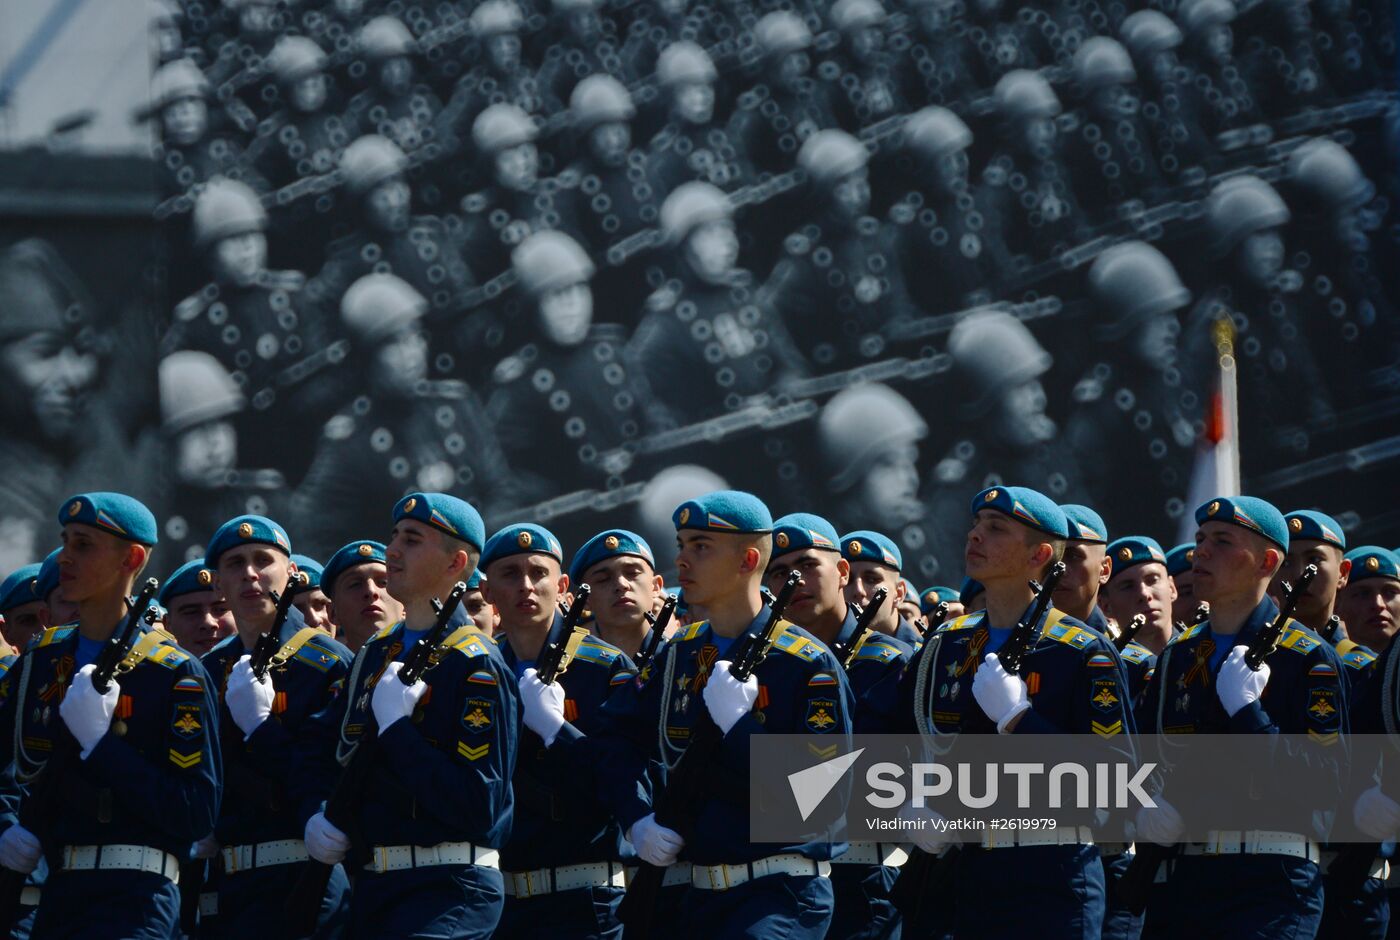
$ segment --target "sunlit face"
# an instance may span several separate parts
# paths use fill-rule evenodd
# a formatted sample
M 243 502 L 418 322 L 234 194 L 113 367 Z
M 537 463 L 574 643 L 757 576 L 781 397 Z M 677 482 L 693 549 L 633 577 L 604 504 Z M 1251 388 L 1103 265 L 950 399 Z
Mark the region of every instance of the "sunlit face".
M 1305 569 L 1310 565 L 1316 565 L 1318 573 L 1304 593 L 1298 596 L 1296 616 L 1306 623 L 1316 623 L 1325 616 L 1336 598 L 1339 590 L 1346 582 L 1346 571 L 1350 566 L 1345 562 L 1343 551 L 1325 542 L 1309 539 L 1290 539 L 1289 548 L 1283 563 L 1270 586 L 1270 594 L 1276 598 L 1282 597 L 1282 583 L 1296 584 Z
M 219 240 L 213 247 L 213 264 L 215 277 L 222 282 L 239 286 L 249 286 L 266 267 L 267 253 L 267 239 L 263 232 L 245 232 Z
M 698 226 L 690 235 L 685 244 L 685 253 L 691 267 L 702 280 L 719 283 L 728 277 L 733 271 L 738 259 L 739 243 L 733 224 L 728 220 L 716 220 Z
M 626 631 L 640 629 L 645 623 L 644 615 L 659 609 L 659 600 L 664 597 L 663 580 L 645 559 L 634 555 L 621 555 L 608 558 L 590 567 L 583 575 L 583 582 L 589 585 L 591 590 L 589 606 L 604 637 Z
M 201 657 L 221 641 L 237 632 L 233 615 L 221 592 L 212 589 L 192 592 L 172 597 L 165 623 L 168 631 L 174 636 L 181 647 L 197 657 Z
M 190 146 L 198 142 L 203 138 L 208 126 L 208 114 L 207 103 L 201 98 L 192 96 L 179 99 L 168 104 L 161 112 L 161 117 L 165 141 L 178 146 Z
M 58 558 L 60 583 L 64 598 L 73 605 L 80 605 L 89 600 L 109 598 L 125 591 L 146 557 L 145 549 L 94 527 L 80 523 L 69 523 L 62 528 L 62 550 Z
M 219 587 L 237 624 L 241 626 L 259 625 L 275 614 L 276 603 L 271 596 L 272 591 L 280 594 L 286 590 L 291 572 L 295 570 L 295 565 L 286 554 L 268 545 L 260 543 L 247 543 L 227 549 L 219 557 L 216 569 Z
M 175 440 L 175 468 L 178 479 L 188 485 L 210 487 L 220 485 L 237 465 L 237 433 L 229 421 L 211 421 L 181 431 Z
M 1101 598 L 1106 610 L 1122 625 L 1128 624 L 1135 615 L 1142 614 L 1147 618 L 1143 630 L 1170 637 L 1173 620 L 1173 606 L 1177 593 L 1172 579 L 1167 573 L 1165 565 L 1157 562 L 1148 562 L 1133 566 L 1113 575 L 1102 591 Z
M 899 626 L 899 604 L 906 592 L 899 571 L 878 562 L 857 560 L 849 562 L 850 575 L 845 591 L 846 601 L 867 608 L 875 593 L 882 587 L 887 590 L 887 599 L 870 622 L 872 629 L 887 635 L 893 635 Z
M 1337 612 L 1346 625 L 1348 636 L 1354 641 L 1378 653 L 1384 652 L 1400 627 L 1400 582 L 1391 579 L 1372 577 L 1351 583 L 1342 589 L 1338 597 Z
M 403 606 L 389 592 L 387 568 L 382 562 L 368 562 L 345 569 L 333 582 L 330 596 L 335 622 L 344 643 L 355 651 L 375 635 L 403 618 Z
M 86 394 L 97 378 L 98 362 L 94 355 L 77 351 L 68 334 L 55 330 L 42 330 L 0 345 L 0 412 L 12 419 L 14 425 L 28 425 L 50 441 L 64 441 L 72 434 L 85 408 Z
M 765 585 L 776 595 L 782 588 L 790 571 L 797 570 L 803 577 L 792 596 L 784 615 L 799 626 L 807 627 L 833 615 L 843 615 L 846 608 L 845 592 L 851 576 L 851 565 L 836 551 L 813 548 L 781 555 L 770 562 L 765 578 Z
M 457 556 L 465 550 L 463 545 L 444 533 L 417 520 L 405 518 L 395 523 L 386 550 L 387 592 L 404 605 L 434 597 L 443 583 L 454 576 L 454 570 L 462 560 Z
M 676 563 L 679 583 L 689 604 L 703 606 L 717 599 L 734 595 L 746 590 L 750 574 L 757 565 L 759 552 L 743 536 L 720 534 L 697 530 L 685 529 L 677 532 L 677 550 Z
M 1066 569 L 1053 594 L 1054 603 L 1057 608 L 1071 612 L 1091 610 L 1095 604 L 1101 585 L 1106 582 L 1111 569 L 1106 560 L 1106 546 L 1102 544 L 1077 541 L 1069 541 L 1063 555 Z
M 1214 604 L 1247 598 L 1256 591 L 1260 583 L 1271 579 L 1282 552 L 1258 535 L 1232 524 L 1208 521 L 1198 529 L 1192 570 L 1196 598 Z
M 483 592 L 499 613 L 502 628 L 508 635 L 511 631 L 545 628 L 552 622 L 559 600 L 568 589 L 568 577 L 563 574 L 558 560 L 551 555 L 540 553 L 521 553 L 496 560 L 486 569 L 487 579 Z
M 1053 553 L 1047 537 L 1014 520 L 1005 513 L 991 509 L 981 509 L 975 514 L 965 544 L 965 571 L 967 576 L 986 585 L 1004 582 L 1022 583 L 1046 564 Z
M 0 625 L 0 629 L 6 642 L 17 651 L 23 651 L 31 640 L 49 626 L 50 613 L 47 605 L 42 601 L 33 601 L 18 605 L 4 612 L 4 622 Z
M 548 340 L 560 346 L 575 346 L 582 342 L 587 335 L 593 319 L 593 299 L 590 287 L 585 281 L 547 292 L 539 300 L 539 311 L 541 328 Z
M 482 590 L 479 588 L 469 591 L 463 596 L 462 603 L 466 612 L 478 629 L 493 636 L 499 623 L 499 618 L 493 606 L 486 599 Z
M 318 588 L 311 588 L 297 592 L 292 603 L 302 615 L 307 625 L 334 637 L 335 625 L 332 619 L 330 599 Z

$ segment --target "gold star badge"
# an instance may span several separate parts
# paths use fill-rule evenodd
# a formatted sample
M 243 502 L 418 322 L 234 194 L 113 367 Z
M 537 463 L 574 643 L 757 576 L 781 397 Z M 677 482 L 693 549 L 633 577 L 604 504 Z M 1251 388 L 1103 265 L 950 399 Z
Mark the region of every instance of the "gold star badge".
M 1294 518 L 1289 521 L 1289 527 L 1292 532 L 1301 532 L 1303 525 L 1301 518 Z
M 208 569 L 201 569 L 197 575 L 197 580 L 200 585 L 207 587 L 211 585 L 213 580 L 213 573 Z
M 417 503 L 416 498 L 409 498 L 404 507 L 404 513 L 411 513 L 414 509 Z
M 1132 559 L 1133 554 L 1131 548 L 1125 547 L 1120 549 L 1119 556 L 1122 561 L 1128 561 Z
M 984 496 L 984 502 L 992 502 L 998 497 L 999 493 L 998 489 L 990 489 Z
M 684 507 L 681 511 L 679 518 L 680 523 L 683 525 L 688 522 L 690 515 L 690 511 L 688 507 Z
M 779 532 L 775 537 L 775 543 L 778 548 L 787 548 L 789 544 L 789 538 L 786 532 Z
M 253 534 L 253 526 L 249 523 L 245 522 L 240 525 L 238 529 L 238 535 L 243 538 L 250 538 Z
M 1379 569 L 1380 565 L 1379 559 L 1375 556 L 1371 556 L 1366 559 L 1366 568 L 1370 571 L 1376 571 Z
M 358 548 L 358 553 L 362 556 L 371 556 L 374 552 L 373 546 L 366 544 L 361 544 Z
M 854 555 L 859 555 L 862 551 L 862 547 L 858 541 L 853 541 L 849 543 L 848 548 L 849 552 Z
M 68 514 L 71 518 L 77 516 L 81 510 L 81 501 L 76 500 L 68 507 Z
M 1213 516 L 1219 511 L 1220 505 L 1220 501 L 1213 501 L 1209 506 L 1207 512 L 1208 516 Z
M 521 531 L 517 538 L 518 545 L 522 548 L 528 548 L 532 543 L 532 535 L 527 531 Z
M 608 550 L 615 550 L 620 546 L 620 541 L 616 535 L 610 535 L 606 537 L 604 544 Z
M 1189 549 L 1185 554 L 1185 558 L 1188 562 L 1192 562 L 1194 559 L 1194 549 Z

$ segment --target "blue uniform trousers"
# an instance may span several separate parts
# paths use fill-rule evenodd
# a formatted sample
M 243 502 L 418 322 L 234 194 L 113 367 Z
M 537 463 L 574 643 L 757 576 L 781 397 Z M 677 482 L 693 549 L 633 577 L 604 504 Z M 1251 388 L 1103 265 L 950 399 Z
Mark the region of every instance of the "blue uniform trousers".
M 542 895 L 521 900 L 513 897 L 506 898 L 499 928 L 494 936 L 500 940 L 511 938 L 531 940 L 543 935 L 560 940 L 616 940 L 622 936 L 622 926 L 617 918 L 617 910 L 625 889 L 612 887 L 589 887 Z
M 391 937 L 400 940 L 483 940 L 492 936 L 500 920 L 504 897 L 502 876 L 498 870 L 482 866 L 453 865 L 427 867 L 379 874 L 368 872 L 358 873 L 353 885 L 348 936 L 353 940 L 379 940 Z
M 814 875 L 796 876 L 776 874 L 754 879 L 724 891 L 690 889 L 683 900 L 679 920 L 675 925 L 677 936 L 708 940 L 719 937 L 757 940 L 821 940 L 829 927 L 833 911 L 833 892 L 829 878 Z
M 1103 940 L 1139 940 L 1143 933 L 1144 923 L 1144 915 L 1134 915 L 1115 899 L 1114 881 L 1127 869 L 1133 858 L 1130 853 L 1119 853 L 1103 859 L 1103 864 L 1107 890 L 1107 898 L 1102 935 Z
M 899 871 L 897 867 L 833 863 L 830 879 L 833 887 L 835 911 L 827 936 L 831 940 L 897 940 L 901 935 L 902 918 L 889 898 L 889 892 Z
M 46 940 L 69 938 L 85 940 L 174 940 L 179 937 L 180 894 L 174 883 L 157 874 L 120 870 L 50 872 L 33 926 L 32 936 Z
M 1169 903 L 1163 906 L 1171 936 L 1188 936 L 1195 940 L 1311 940 L 1319 929 L 1323 908 L 1322 875 L 1317 865 L 1297 857 L 1256 855 L 1231 855 L 1223 856 L 1184 856 L 1175 860 L 1168 886 Z
M 285 902 L 302 870 L 302 865 L 290 864 L 220 875 L 217 882 L 218 912 L 201 925 L 200 936 L 206 940 L 240 940 L 245 937 L 260 940 L 296 940 L 286 927 Z M 336 940 L 343 936 L 348 922 L 349 885 L 342 866 L 335 866 L 328 884 L 316 930 L 311 936 L 316 940 Z
M 1353 885 L 1344 890 L 1334 886 L 1333 879 L 1324 874 L 1324 913 L 1318 935 L 1319 940 L 1385 940 L 1390 924 L 1390 900 L 1385 889 L 1385 882 L 1377 878 L 1365 879 L 1359 890 Z
M 992 849 L 963 846 L 956 865 L 956 895 L 959 900 L 986 897 L 991 890 L 999 903 L 957 903 L 954 936 L 991 940 L 995 938 L 1053 940 L 1101 940 L 1105 906 L 1105 880 L 1097 849 L 1090 845 L 1034 846 Z

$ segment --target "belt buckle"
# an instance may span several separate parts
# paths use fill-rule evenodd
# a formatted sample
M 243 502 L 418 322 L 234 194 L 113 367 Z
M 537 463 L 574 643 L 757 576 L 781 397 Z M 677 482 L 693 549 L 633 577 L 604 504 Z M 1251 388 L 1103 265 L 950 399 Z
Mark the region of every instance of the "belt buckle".
M 388 871 L 388 846 L 375 846 L 374 851 L 376 872 L 382 874 Z

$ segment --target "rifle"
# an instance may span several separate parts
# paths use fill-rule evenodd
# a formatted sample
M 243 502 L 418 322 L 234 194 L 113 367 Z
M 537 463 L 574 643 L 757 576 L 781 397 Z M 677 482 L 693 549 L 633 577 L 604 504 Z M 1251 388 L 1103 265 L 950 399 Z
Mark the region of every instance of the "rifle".
M 949 613 L 949 606 L 947 601 L 942 601 L 935 608 L 926 620 L 924 637 L 932 636 L 947 620 Z
M 255 680 L 261 681 L 269 671 L 272 658 L 281 647 L 280 634 L 287 618 L 297 589 L 309 582 L 308 576 L 299 570 L 289 573 L 288 582 L 283 592 L 268 591 L 275 606 L 274 617 L 269 630 L 259 635 L 250 654 L 250 666 Z M 180 913 L 182 927 L 190 934 L 196 928 L 200 895 L 203 889 L 208 862 L 203 859 L 191 859 L 181 864 L 179 886 L 181 898 Z M 239 771 L 232 771 L 229 776 L 237 776 Z M 250 780 L 252 775 L 244 774 Z
M 378 730 L 372 708 L 366 708 L 365 726 L 356 746 L 330 794 L 324 813 L 328 821 L 346 833 L 353 829 L 353 815 L 377 752 Z M 308 936 L 314 931 L 325 892 L 334 867 L 309 857 L 287 899 L 284 910 L 293 936 Z M 406 685 L 413 685 L 433 663 L 438 646 L 447 634 L 450 621 L 467 589 L 465 581 L 457 581 L 444 601 L 432 600 L 436 616 L 434 624 L 406 653 L 398 678 Z
M 700 708 L 691 732 L 691 740 L 671 774 L 665 789 L 657 793 L 653 806 L 657 823 L 677 831 L 687 840 L 693 835 L 697 812 L 702 804 L 707 775 L 724 737 L 706 709 Z M 618 916 L 630 938 L 644 938 L 656 935 L 659 925 L 654 921 L 666 869 L 639 859 L 638 867 L 619 908 Z M 781 626 L 782 614 L 801 580 L 801 574 L 794 570 L 789 575 L 778 595 L 768 609 L 768 616 L 762 631 L 745 635 L 735 646 L 729 668 L 732 676 L 739 681 L 746 681 L 766 656 Z
M 651 627 L 647 640 L 635 659 L 634 664 L 640 674 L 654 658 L 664 637 L 665 632 L 677 606 L 678 600 L 675 595 L 668 595 L 660 612 L 656 616 L 649 613 L 645 615 Z
M 1115 884 L 1116 897 L 1134 915 L 1140 914 L 1145 910 L 1150 890 L 1162 862 L 1172 857 L 1176 850 L 1175 846 L 1163 846 L 1153 843 L 1142 843 L 1137 846 L 1136 855 Z M 1266 658 L 1276 649 L 1299 598 L 1319 572 L 1315 565 L 1308 565 L 1295 585 L 1283 583 L 1284 596 L 1277 617 L 1261 630 L 1251 643 L 1245 655 L 1245 661 L 1251 670 L 1258 671 Z M 1199 619 L 1205 605 L 1201 605 L 1196 613 Z
M 873 631 L 871 623 L 888 596 L 888 589 L 881 587 L 874 594 L 864 609 L 857 609 L 857 619 L 856 626 L 847 644 L 833 643 L 831 651 L 844 668 L 848 669 L 853 656 L 862 644 L 867 634 Z
M 1113 640 L 1114 647 L 1121 653 L 1135 638 L 1146 623 L 1146 616 L 1140 613 L 1133 616 L 1128 625 L 1122 629 L 1118 637 Z
M 29 797 L 23 800 L 19 810 L 19 824 L 31 832 L 43 843 L 51 820 L 60 812 L 58 783 L 75 769 L 79 754 L 76 739 L 60 727 L 55 734 L 50 757 L 29 782 Z M 95 659 L 90 681 L 97 692 L 106 693 L 121 664 L 136 641 L 141 623 L 152 624 L 156 618 L 156 612 L 150 605 L 159 588 L 157 579 L 148 577 L 139 593 L 131 603 L 124 623 L 105 643 Z M 0 923 L 12 924 L 18 913 L 27 875 L 7 868 L 0 868 Z
M 890 899 L 909 921 L 916 921 L 923 902 L 934 897 L 934 888 L 950 877 L 957 846 L 952 846 L 937 856 L 913 847 L 890 892 Z M 1053 591 L 1067 568 L 1063 562 L 1056 562 L 1043 585 L 1034 581 L 1029 582 L 1036 596 L 1026 615 L 1018 622 L 997 654 L 999 662 L 1008 673 L 1018 676 L 1026 656 L 1040 638 L 1040 622 L 1050 605 Z M 959 734 L 966 725 L 968 712 L 964 711 L 961 715 Z
M 565 612 L 563 627 L 557 640 L 552 640 L 547 632 L 544 644 L 536 658 L 537 679 L 546 686 L 554 683 L 567 666 L 582 641 L 589 635 L 587 631 L 577 626 L 587 605 L 591 590 L 590 585 L 584 584 L 576 590 L 573 602 Z
M 1341 628 L 1341 622 L 1338 615 L 1334 614 L 1329 617 L 1327 622 L 1319 632 L 1322 637 L 1330 644 L 1335 646 L 1339 632 Z

